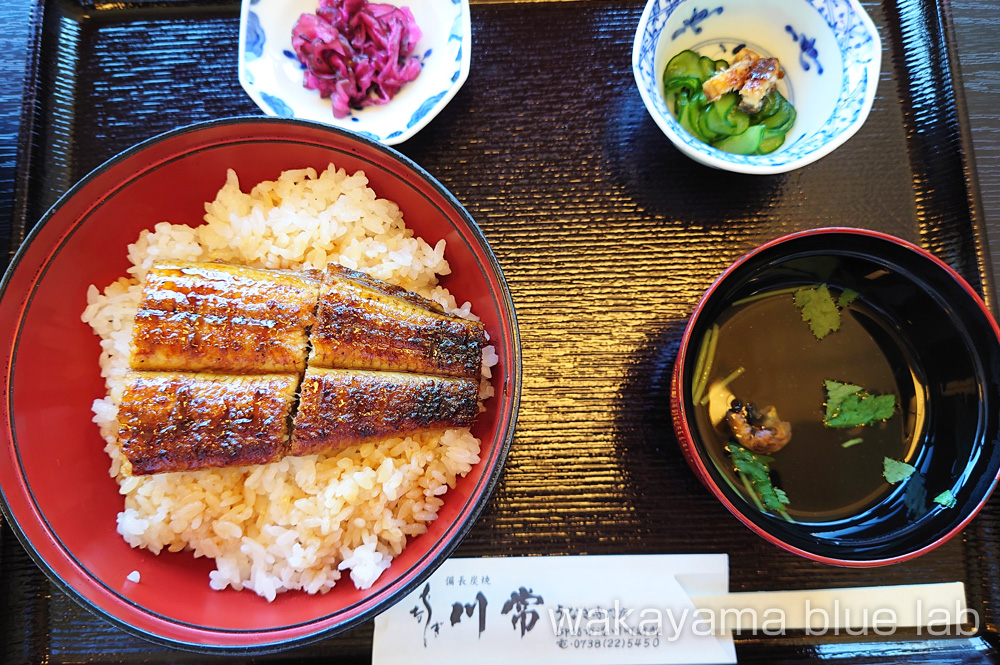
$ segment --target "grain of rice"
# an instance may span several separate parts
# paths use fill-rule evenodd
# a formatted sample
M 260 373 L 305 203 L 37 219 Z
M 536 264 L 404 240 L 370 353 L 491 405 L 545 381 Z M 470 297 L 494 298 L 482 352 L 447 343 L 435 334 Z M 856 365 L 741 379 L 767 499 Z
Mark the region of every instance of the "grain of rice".
M 431 246 L 407 229 L 397 204 L 377 197 L 362 171 L 351 174 L 331 166 L 321 173 L 311 169 L 292 170 L 243 192 L 235 171 L 230 170 L 216 198 L 205 205 L 204 223 L 195 227 L 161 221 L 128 246 L 129 274 L 102 289 L 90 286 L 82 318 L 101 338 L 100 366 L 108 394 L 91 407 L 125 505 L 117 518 L 118 532 L 128 544 L 155 552 L 184 550 L 216 560 L 208 579 L 211 589 L 251 590 L 269 600 L 290 589 L 322 594 L 334 587 L 346 570 L 357 588 L 369 588 L 411 539 L 425 532 L 443 504 L 440 497 L 479 461 L 480 442 L 466 429 L 421 433 L 348 448 L 337 453 L 291 458 L 265 465 L 133 477 L 117 442 L 117 418 L 134 319 L 145 275 L 155 259 L 229 262 L 267 268 L 322 269 L 335 262 L 429 297 L 456 315 L 476 319 L 468 302 L 459 304 L 437 279 L 450 273 L 443 239 Z M 485 347 L 480 397 L 492 397 L 491 369 L 498 361 L 493 346 Z

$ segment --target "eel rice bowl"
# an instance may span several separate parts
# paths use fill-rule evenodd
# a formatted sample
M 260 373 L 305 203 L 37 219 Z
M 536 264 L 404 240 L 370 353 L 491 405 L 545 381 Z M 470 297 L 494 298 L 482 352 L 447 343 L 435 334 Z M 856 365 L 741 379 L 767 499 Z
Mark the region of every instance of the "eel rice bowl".
M 262 268 L 304 270 L 339 264 L 422 295 L 458 316 L 475 319 L 468 303 L 459 305 L 437 278 L 450 272 L 443 239 L 432 247 L 407 228 L 397 205 L 373 193 L 363 172 L 349 174 L 332 166 L 320 174 L 312 169 L 289 171 L 244 193 L 233 170 L 215 200 L 206 204 L 205 224 L 197 226 L 161 222 L 128 247 L 129 274 L 103 289 L 91 285 L 83 318 L 101 339 L 100 364 L 108 395 L 94 402 L 93 410 L 111 460 L 110 472 L 125 500 L 116 529 L 128 544 L 156 553 L 186 551 L 216 560 L 208 582 L 213 589 L 248 589 L 269 600 L 290 589 L 319 594 L 332 589 L 347 572 L 356 588 L 369 588 L 411 538 L 424 532 L 443 504 L 443 495 L 479 461 L 480 441 L 466 428 L 429 431 L 359 444 L 335 452 L 285 458 L 269 464 L 134 476 L 119 446 L 117 416 L 127 374 L 133 323 L 146 273 L 156 260 L 217 261 Z M 490 368 L 498 362 L 493 346 L 485 346 L 479 399 L 491 397 Z

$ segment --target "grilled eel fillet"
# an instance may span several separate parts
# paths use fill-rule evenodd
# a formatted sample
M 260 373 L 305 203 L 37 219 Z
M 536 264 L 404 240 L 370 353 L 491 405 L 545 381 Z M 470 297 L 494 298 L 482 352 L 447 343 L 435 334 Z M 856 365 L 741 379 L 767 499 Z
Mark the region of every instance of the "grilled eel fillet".
M 760 110 L 764 98 L 776 85 L 779 79 L 783 78 L 784 74 L 777 59 L 764 57 L 751 49 L 743 47 L 736 55 L 730 67 L 715 74 L 703 83 L 703 91 L 708 102 L 717 101 L 723 94 L 735 90 L 739 91 L 741 100 L 739 109 L 747 113 L 755 113 Z
M 265 270 L 219 263 L 198 263 L 178 261 L 155 262 L 148 274 L 135 320 L 130 360 L 131 369 L 158 371 L 213 371 L 225 373 L 303 372 L 306 362 L 308 329 L 313 323 L 318 293 L 318 279 L 288 271 Z
M 747 113 L 756 113 L 761 110 L 764 99 L 776 86 L 778 82 L 783 76 L 783 72 L 776 58 L 762 58 L 754 63 L 748 73 L 747 78 L 740 90 L 741 102 L 738 108 Z
M 119 439 L 123 452 L 131 463 L 133 475 L 140 475 L 207 468 L 269 463 L 280 459 L 287 454 L 290 436 L 289 425 L 299 376 L 294 374 L 228 375 L 181 372 L 133 372 L 126 374 L 123 398 L 119 410 Z
M 326 274 L 353 282 L 362 287 L 366 287 L 388 296 L 396 297 L 407 301 L 416 306 L 442 314 L 446 313 L 443 307 L 436 302 L 423 297 L 415 293 L 375 278 L 363 272 L 355 270 L 336 264 L 330 264 L 325 269 Z M 317 271 L 314 275 L 322 278 L 322 273 Z
M 486 341 L 484 325 L 447 314 L 440 306 L 413 293 L 337 265 L 322 272 L 294 273 L 223 264 L 158 261 L 148 273 L 134 329 L 130 371 L 119 413 L 119 440 L 135 475 L 272 462 L 286 455 L 304 455 L 374 439 L 429 429 L 470 426 L 479 412 L 478 393 L 482 349 Z M 300 399 L 291 434 L 297 387 L 304 371 Z M 306 370 L 308 341 L 314 346 Z
M 300 390 L 300 402 L 295 418 L 290 455 L 306 455 L 340 448 L 370 440 L 408 434 L 422 430 L 472 426 L 478 412 L 479 380 L 454 377 L 421 375 L 410 373 L 316 368 L 310 367 L 306 371 Z
M 366 275 L 338 267 L 328 267 L 321 286 L 315 324 L 309 337 L 312 345 L 309 361 L 310 367 L 365 369 L 445 375 L 478 379 L 481 369 L 482 350 L 486 342 L 485 327 L 481 322 L 468 320 L 445 313 L 438 305 L 417 295 L 375 280 Z

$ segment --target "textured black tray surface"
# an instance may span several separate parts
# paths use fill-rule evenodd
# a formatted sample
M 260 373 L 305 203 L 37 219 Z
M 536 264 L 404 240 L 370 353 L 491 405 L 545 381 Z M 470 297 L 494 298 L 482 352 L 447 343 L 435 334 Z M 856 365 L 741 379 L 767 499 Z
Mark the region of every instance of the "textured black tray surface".
M 728 552 L 733 591 L 961 581 L 983 622 L 977 638 L 918 642 L 799 636 L 738 638 L 740 662 L 800 662 L 819 657 L 852 662 L 993 662 L 997 622 L 1000 501 L 995 499 L 960 537 L 913 562 L 880 569 L 842 569 L 811 563 L 773 548 L 746 530 L 700 486 L 678 452 L 669 421 L 668 379 L 686 319 L 705 288 L 733 259 L 767 239 L 814 226 L 849 225 L 882 230 L 919 243 L 949 263 L 992 300 L 992 276 L 970 171 L 963 102 L 956 94 L 949 27 L 936 6 L 914 0 L 866 4 L 884 39 L 883 71 L 871 117 L 856 137 L 817 164 L 788 174 L 761 178 L 711 171 L 681 156 L 658 131 L 635 90 L 630 67 L 631 44 L 642 1 L 473 4 L 473 67 L 468 83 L 435 121 L 399 149 L 441 179 L 479 222 L 505 270 L 518 313 L 524 354 L 524 384 L 517 432 L 504 476 L 484 515 L 456 554 L 463 556 Z M 10 237 L 13 248 L 63 191 L 109 157 L 143 139 L 189 122 L 259 112 L 235 81 L 238 5 L 179 2 L 82 6 L 68 0 L 48 0 L 39 5 L 26 110 Z M 0 541 L 0 641 L 5 662 L 206 661 L 207 657 L 169 651 L 124 634 L 87 612 L 49 583 L 5 526 Z M 368 626 L 272 659 L 368 662 L 372 628 Z

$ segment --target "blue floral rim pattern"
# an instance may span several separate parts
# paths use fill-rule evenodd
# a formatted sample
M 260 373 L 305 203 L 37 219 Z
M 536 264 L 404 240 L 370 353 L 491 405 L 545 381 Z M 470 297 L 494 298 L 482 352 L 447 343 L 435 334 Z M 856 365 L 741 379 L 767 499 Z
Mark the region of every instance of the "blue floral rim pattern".
M 819 13 L 831 30 L 843 60 L 839 98 L 835 110 L 819 129 L 795 143 L 769 155 L 738 155 L 711 148 L 707 148 L 717 160 L 733 164 L 753 166 L 777 166 L 802 159 L 827 145 L 835 138 L 856 125 L 870 105 L 869 86 L 877 85 L 877 81 L 869 81 L 868 66 L 881 57 L 878 36 L 873 31 L 863 9 L 852 0 L 788 0 L 804 2 Z M 635 57 L 637 80 L 646 98 L 673 129 L 677 139 L 698 151 L 705 151 L 707 146 L 683 129 L 668 109 L 660 89 L 659 72 L 653 71 L 657 47 L 668 20 L 685 0 L 654 0 L 646 10 L 648 17 L 637 42 L 638 51 Z M 694 9 L 691 17 L 684 20 L 683 29 L 675 31 L 674 38 L 685 29 L 698 30 L 715 16 L 723 14 L 727 3 L 716 0 Z M 799 43 L 803 58 L 809 58 L 819 71 L 823 71 L 813 45 L 808 37 L 789 27 L 790 38 Z M 860 72 L 854 84 L 848 75 L 850 71 Z M 835 75 L 839 72 L 826 72 Z
M 443 0 L 453 13 L 447 39 L 447 44 L 457 43 L 456 52 L 445 77 L 440 77 L 444 88 L 433 93 L 419 103 L 404 125 L 383 134 L 351 126 L 344 127 L 376 141 L 388 144 L 394 143 L 426 122 L 444 107 L 464 81 L 467 70 L 465 47 L 469 39 L 467 28 L 469 21 L 467 3 L 462 0 Z M 241 50 L 242 60 L 240 64 L 241 79 L 248 92 L 267 114 L 285 118 L 296 118 L 295 107 L 277 90 L 264 90 L 256 81 L 247 64 L 265 57 L 265 47 L 268 42 L 267 28 L 254 8 L 262 0 L 246 0 L 243 12 L 243 41 Z M 417 57 L 422 65 L 430 58 L 448 58 L 451 48 L 445 48 L 442 42 L 427 48 Z M 347 118 L 348 122 L 357 123 L 365 115 L 363 110 L 352 112 Z M 287 49 L 281 49 L 281 57 L 291 59 L 299 68 L 295 54 Z M 442 68 L 438 61 L 438 71 Z

